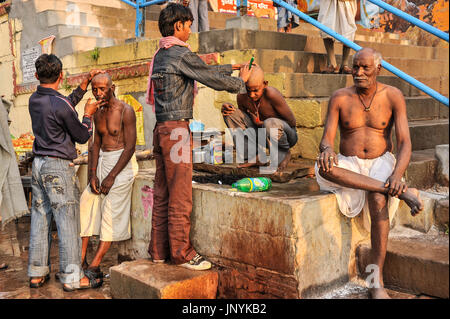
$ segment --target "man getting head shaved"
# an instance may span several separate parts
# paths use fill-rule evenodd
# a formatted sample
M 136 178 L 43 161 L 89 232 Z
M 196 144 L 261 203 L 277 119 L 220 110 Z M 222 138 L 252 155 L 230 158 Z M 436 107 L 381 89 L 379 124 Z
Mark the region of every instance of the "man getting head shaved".
M 247 162 L 238 166 L 243 167 L 259 166 L 263 164 L 260 154 L 265 154 L 264 149 L 271 143 L 270 165 L 272 168 L 277 167 L 278 174 L 285 169 L 291 157 L 290 149 L 297 143 L 296 121 L 294 115 L 280 92 L 274 87 L 268 86 L 268 82 L 264 78 L 264 71 L 255 63 L 251 69 L 250 77 L 246 83 L 247 94 L 237 94 L 237 110 L 231 103 L 224 103 L 222 106 L 222 114 L 225 122 L 234 137 L 237 153 L 237 161 L 241 163 L 247 160 Z M 248 139 L 242 148 L 238 145 L 240 140 L 244 144 L 244 134 Z M 258 129 L 264 129 L 265 135 L 258 135 Z M 270 131 L 275 132 L 270 138 Z M 256 149 L 260 150 L 256 155 Z
M 136 141 L 136 118 L 133 108 L 115 97 L 115 87 L 109 74 L 103 73 L 95 76 L 92 81 L 92 93 L 97 101 L 102 101 L 103 105 L 94 116 L 95 129 L 93 141 L 90 143 L 88 165 L 89 169 L 88 178 L 90 184 L 83 193 L 80 200 L 80 209 L 82 248 L 82 264 L 86 271 L 97 277 L 102 275 L 99 265 L 103 257 L 108 250 L 112 241 L 119 241 L 131 238 L 129 216 L 131 201 L 131 189 L 138 167 L 134 154 Z M 86 253 L 89 240 L 91 235 L 100 235 L 100 242 L 95 256 L 89 266 L 86 259 Z

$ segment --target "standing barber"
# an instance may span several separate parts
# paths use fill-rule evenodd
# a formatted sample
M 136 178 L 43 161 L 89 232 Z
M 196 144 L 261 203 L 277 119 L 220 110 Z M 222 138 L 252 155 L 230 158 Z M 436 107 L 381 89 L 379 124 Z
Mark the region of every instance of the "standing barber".
M 79 190 L 72 160 L 78 156 L 74 143 L 86 143 L 92 135 L 92 116 L 103 102 L 90 103 L 90 98 L 85 106 L 83 119 L 80 123 L 75 107 L 83 97 L 92 78 L 97 74 L 104 72 L 99 70 L 92 70 L 75 90 L 67 97 L 60 94 L 57 90 L 63 78 L 62 63 L 59 58 L 52 54 L 42 54 L 35 62 L 36 76 L 40 84 L 30 98 L 29 103 L 29 108 L 35 140 L 33 146 L 34 159 L 32 166 L 32 202 L 28 274 L 31 288 L 39 288 L 49 279 L 50 267 L 51 226 L 53 218 L 57 225 L 59 245 L 59 278 L 63 285 L 63 290 L 70 291 L 77 289 L 94 288 L 99 287 L 102 283 L 100 279 L 86 277 L 81 269 L 81 248 L 79 206 Z

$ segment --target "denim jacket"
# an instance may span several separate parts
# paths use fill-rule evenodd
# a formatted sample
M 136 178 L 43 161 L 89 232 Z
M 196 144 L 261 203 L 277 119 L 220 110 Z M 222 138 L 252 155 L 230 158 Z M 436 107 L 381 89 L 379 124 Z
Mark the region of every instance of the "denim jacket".
M 231 76 L 233 70 L 231 65 L 226 65 L 210 66 L 203 62 L 200 57 L 185 47 L 175 45 L 168 49 L 161 49 L 155 57 L 153 72 L 151 78 L 154 85 L 154 93 L 156 118 L 158 122 L 186 119 L 193 118 L 194 80 L 214 89 L 220 91 L 225 90 L 232 93 L 246 93 L 245 84 L 241 78 Z

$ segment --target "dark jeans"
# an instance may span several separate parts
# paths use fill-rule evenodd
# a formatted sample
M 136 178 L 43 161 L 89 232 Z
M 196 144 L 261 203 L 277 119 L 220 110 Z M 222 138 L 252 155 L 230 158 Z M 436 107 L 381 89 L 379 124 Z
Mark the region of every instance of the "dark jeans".
M 156 162 L 156 172 L 154 184 L 154 200 L 152 218 L 151 240 L 148 251 L 154 260 L 160 260 L 170 258 L 176 264 L 185 263 L 197 255 L 189 239 L 190 229 L 190 215 L 192 211 L 192 139 L 188 121 L 168 121 L 157 123 L 154 132 L 153 142 L 154 146 L 153 152 Z

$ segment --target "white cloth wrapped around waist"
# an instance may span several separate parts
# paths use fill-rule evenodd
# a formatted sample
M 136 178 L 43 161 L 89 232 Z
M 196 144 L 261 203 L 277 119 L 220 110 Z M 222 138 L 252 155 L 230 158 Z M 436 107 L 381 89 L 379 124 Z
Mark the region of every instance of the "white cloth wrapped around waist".
M 100 240 L 105 241 L 116 241 L 129 239 L 131 237 L 130 216 L 132 187 L 134 179 L 138 172 L 138 165 L 134 153 L 132 157 L 123 169 L 116 177 L 113 185 L 107 195 L 101 194 L 99 195 L 92 193 L 90 185 L 87 186 L 80 199 L 81 237 L 96 235 L 100 235 Z M 100 185 L 117 163 L 124 149 L 115 151 L 107 152 L 100 151 L 97 169 L 97 175 Z
M 364 209 L 364 226 L 368 231 L 370 223 L 370 216 L 367 199 L 368 193 L 367 191 L 345 187 L 332 182 L 322 177 L 319 173 L 318 167 L 316 162 L 315 167 L 316 180 L 319 185 L 321 190 L 331 192 L 335 194 L 341 213 L 350 218 L 356 217 Z M 386 152 L 380 157 L 373 159 L 361 159 L 356 156 L 344 156 L 338 153 L 338 163 L 337 167 L 349 170 L 356 173 L 367 176 L 380 181 L 385 182 L 393 172 L 396 162 L 394 155 L 390 152 Z M 399 199 L 394 197 L 388 196 L 388 205 L 389 219 L 392 222 L 399 204 Z

